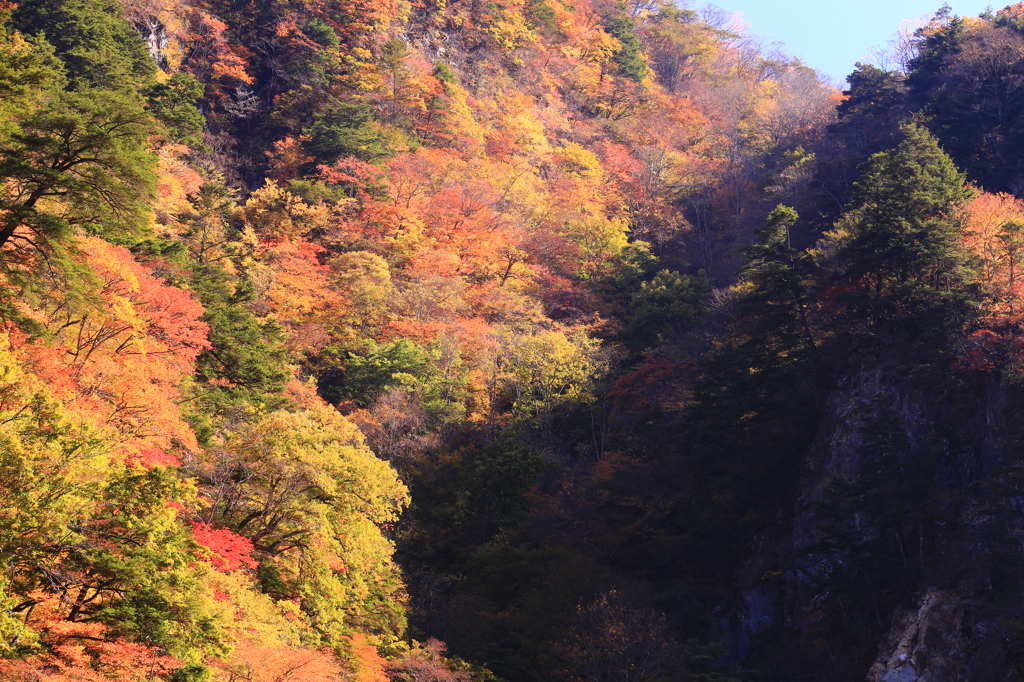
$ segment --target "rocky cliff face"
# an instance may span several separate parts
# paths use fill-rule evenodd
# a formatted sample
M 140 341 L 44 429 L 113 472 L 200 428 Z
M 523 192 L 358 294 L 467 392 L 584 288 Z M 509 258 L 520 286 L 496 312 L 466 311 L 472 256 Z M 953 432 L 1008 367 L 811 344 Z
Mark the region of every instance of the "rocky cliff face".
M 966 650 L 968 644 L 963 636 L 964 600 L 954 594 L 930 588 L 921 598 L 915 608 L 901 610 L 894 618 L 890 631 L 879 647 L 879 656 L 866 677 L 867 682 L 933 682 L 971 679 Z
M 1022 569 L 1020 468 L 1015 399 L 1018 390 L 996 375 L 960 374 L 953 365 L 922 379 L 889 354 L 876 351 L 864 354 L 830 391 L 815 443 L 808 454 L 803 489 L 792 517 L 766 536 L 746 567 L 746 588 L 732 617 L 723 620 L 735 654 L 753 661 L 772 661 L 765 668 L 789 671 L 790 680 L 867 680 L 871 682 L 940 682 L 1024 679 L 1024 576 Z

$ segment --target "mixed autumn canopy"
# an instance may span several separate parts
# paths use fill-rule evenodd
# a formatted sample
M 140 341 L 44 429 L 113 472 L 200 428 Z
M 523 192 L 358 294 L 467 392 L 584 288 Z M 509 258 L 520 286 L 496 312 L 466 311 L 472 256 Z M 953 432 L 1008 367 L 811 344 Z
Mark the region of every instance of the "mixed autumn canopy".
M 801 61 L 747 36 L 728 13 L 657 0 L 297 0 L 22 0 L 0 6 L 0 678 L 21 682 L 283 682 L 688 681 L 833 679 L 862 675 L 901 599 L 932 579 L 926 565 L 942 554 L 953 489 L 913 483 L 938 480 L 950 449 L 922 426 L 912 442 L 883 417 L 862 420 L 863 473 L 817 481 L 804 463 L 845 371 L 878 348 L 914 366 L 907 374 L 944 397 L 954 381 L 1019 383 L 1024 168 L 1024 12 L 1019 5 L 965 20 L 945 9 L 906 39 L 899 71 L 859 64 L 842 94 Z M 813 585 L 814 614 L 742 640 L 729 629 L 756 549 L 809 504 L 824 521 L 811 534 L 840 565 Z M 1015 610 L 1000 620 L 1018 648 L 1024 621 Z M 1005 532 L 991 546 L 1015 536 L 1015 520 L 977 511 Z M 1020 591 L 1020 568 L 1004 568 L 999 589 Z M 784 573 L 765 568 L 759 584 L 776 586 Z

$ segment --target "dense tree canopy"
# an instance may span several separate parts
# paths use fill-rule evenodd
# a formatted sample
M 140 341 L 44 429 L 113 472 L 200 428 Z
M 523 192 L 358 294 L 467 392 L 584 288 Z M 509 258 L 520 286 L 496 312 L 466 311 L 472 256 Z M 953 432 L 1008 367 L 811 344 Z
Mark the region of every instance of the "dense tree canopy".
M 0 678 L 32 682 L 162 680 L 169 682 L 450 682 L 784 680 L 904 679 L 908 621 L 920 599 L 957 599 L 957 634 L 934 619 L 920 641 L 956 642 L 991 680 L 1019 669 L 1021 597 L 1018 398 L 1022 360 L 1022 6 L 965 19 L 944 8 L 900 42 L 899 70 L 858 63 L 843 94 L 800 61 L 748 37 L 722 14 L 667 2 L 576 0 L 291 2 L 207 0 L 25 0 L 0 11 Z M 936 667 L 961 658 L 931 651 L 912 660 L 935 679 L 961 679 Z

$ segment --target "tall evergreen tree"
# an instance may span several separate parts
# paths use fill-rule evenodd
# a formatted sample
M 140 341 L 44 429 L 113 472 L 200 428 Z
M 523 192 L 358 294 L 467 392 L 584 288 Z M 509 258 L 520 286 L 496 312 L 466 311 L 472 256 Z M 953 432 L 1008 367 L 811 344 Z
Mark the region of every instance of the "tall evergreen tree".
M 648 72 L 647 63 L 643 56 L 634 21 L 629 17 L 625 3 L 620 1 L 617 6 L 618 11 L 605 20 L 605 25 L 609 33 L 621 42 L 621 47 L 613 53 L 612 60 L 617 66 L 620 73 L 625 77 L 636 82 L 641 82 Z
M 21 3 L 9 18 L 13 32 L 0 34 L 0 113 L 6 120 L 0 127 L 0 247 L 15 242 L 31 251 L 54 251 L 76 227 L 106 234 L 135 231 L 148 224 L 148 201 L 155 187 L 155 157 L 149 150 L 148 137 L 156 128 L 137 91 L 156 70 L 140 37 L 133 31 L 118 3 L 84 0 L 65 3 L 38 1 Z M 16 257 L 9 248 L 2 259 L 8 263 Z
M 72 89 L 95 87 L 115 90 L 136 89 L 151 79 L 157 68 L 149 54 L 145 42 L 126 19 L 122 5 L 114 0 L 33 0 L 19 3 L 12 16 L 12 26 L 26 35 L 41 35 L 56 48 L 57 54 L 66 65 Z
M 57 245 L 75 225 L 109 233 L 137 229 L 145 224 L 148 198 L 153 193 L 155 159 L 146 147 L 147 136 L 152 130 L 151 119 L 134 99 L 121 97 L 118 93 L 91 90 L 83 92 L 62 93 L 37 109 L 16 118 L 17 128 L 7 139 L 0 140 L 0 178 L 5 182 L 0 194 L 0 247 L 14 238 L 40 249 Z M 61 203 L 56 207 L 45 203 L 56 199 Z
M 906 139 L 895 148 L 875 154 L 862 166 L 862 176 L 852 187 L 850 200 L 834 231 L 827 234 L 826 246 L 818 254 L 832 266 L 836 280 L 856 314 L 877 322 L 897 322 L 905 329 L 942 328 L 940 318 L 949 320 L 965 312 L 970 295 L 968 257 L 961 243 L 957 209 L 974 195 L 965 178 L 927 130 L 913 123 L 901 128 Z
M 800 355 L 807 349 L 816 357 L 816 344 L 809 317 L 813 299 L 809 292 L 812 276 L 813 263 L 809 253 L 791 247 L 790 230 L 799 217 L 795 209 L 780 204 L 769 214 L 767 226 L 758 232 L 756 242 L 745 250 L 748 262 L 740 271 L 747 283 L 739 303 L 745 314 L 751 338 L 757 339 L 757 345 L 765 345 L 765 339 L 773 338 L 780 347 L 788 348 L 785 352 L 775 351 L 782 355 Z

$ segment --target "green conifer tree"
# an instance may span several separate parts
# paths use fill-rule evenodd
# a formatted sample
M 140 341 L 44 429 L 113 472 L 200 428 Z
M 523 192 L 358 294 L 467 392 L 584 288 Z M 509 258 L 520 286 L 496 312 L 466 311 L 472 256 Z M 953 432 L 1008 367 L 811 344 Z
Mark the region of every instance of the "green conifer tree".
M 902 329 L 936 328 L 968 311 L 971 292 L 969 258 L 960 241 L 960 225 L 956 210 L 974 195 L 965 178 L 927 130 L 910 123 L 901 128 L 906 139 L 895 148 L 875 154 L 862 166 L 862 176 L 851 189 L 851 198 L 834 231 L 829 233 L 819 255 L 832 266 L 836 279 L 851 290 L 845 299 L 854 314 L 878 323 L 897 322 Z

